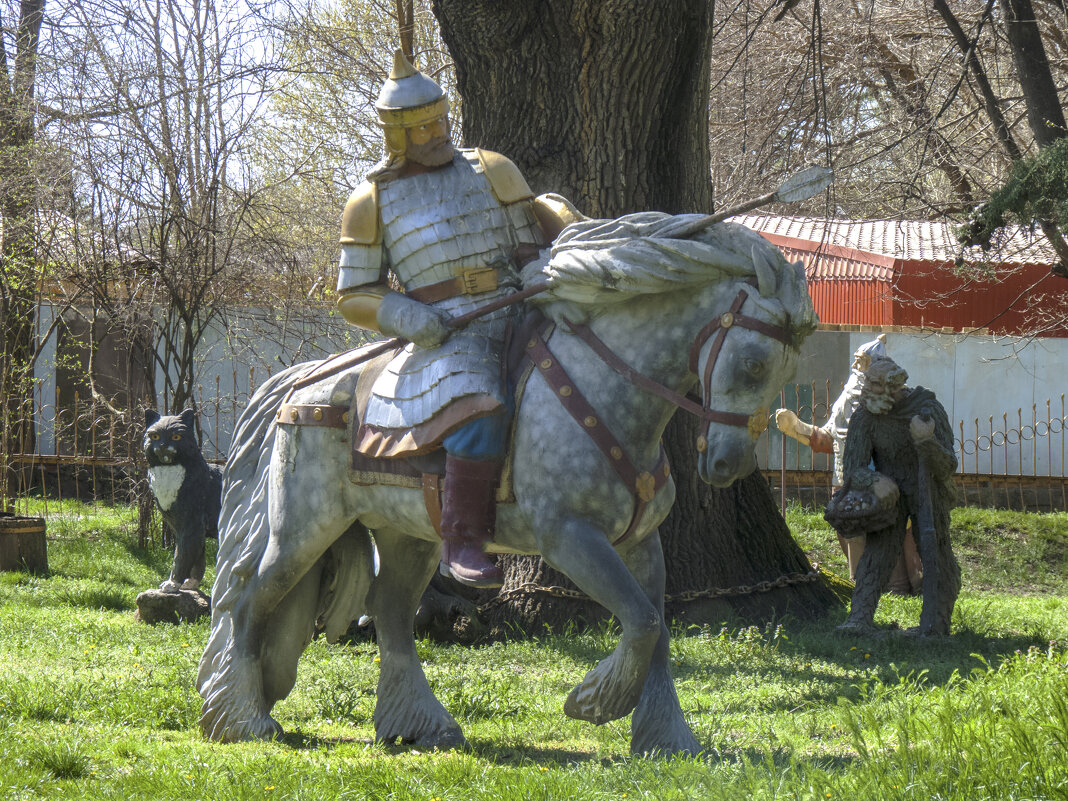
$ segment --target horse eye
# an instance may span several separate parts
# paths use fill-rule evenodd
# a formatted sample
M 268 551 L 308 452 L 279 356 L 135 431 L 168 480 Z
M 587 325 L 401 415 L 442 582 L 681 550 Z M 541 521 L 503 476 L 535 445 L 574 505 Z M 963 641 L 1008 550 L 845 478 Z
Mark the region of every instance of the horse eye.
M 171 435 L 171 440 L 176 441 L 181 440 L 182 437 L 180 433 L 175 433 Z
M 764 371 L 764 363 L 758 360 L 749 358 L 750 359 L 745 359 L 744 364 L 745 371 L 752 376 L 758 376 Z

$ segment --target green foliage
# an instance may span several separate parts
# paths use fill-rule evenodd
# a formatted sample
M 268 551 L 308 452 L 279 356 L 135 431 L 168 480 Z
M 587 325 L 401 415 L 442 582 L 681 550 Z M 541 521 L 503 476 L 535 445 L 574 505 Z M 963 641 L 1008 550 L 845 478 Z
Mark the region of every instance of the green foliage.
M 1068 225 L 1068 137 L 1063 137 L 1034 155 L 1015 162 L 1004 185 L 992 193 L 990 199 L 974 212 L 969 222 L 958 230 L 958 239 L 966 246 L 980 246 L 985 249 L 990 248 L 997 229 L 1011 223 L 1026 227 L 1033 225 L 1036 219 L 1050 220 L 1062 227 Z
M 1063 759 L 1068 731 L 1068 594 L 1051 578 L 1068 533 L 1068 516 L 956 510 L 954 532 L 966 564 L 952 638 L 924 643 L 902 636 L 842 640 L 832 632 L 842 613 L 820 624 L 800 625 L 786 618 L 755 627 L 733 623 L 676 630 L 670 657 L 682 706 L 707 754 L 699 758 L 652 761 L 630 758 L 628 719 L 598 727 L 563 717 L 563 698 L 588 669 L 615 646 L 616 627 L 469 648 L 417 642 L 430 685 L 466 730 L 468 751 L 436 752 L 373 744 L 374 691 L 378 680 L 378 646 L 368 641 L 332 646 L 316 639 L 304 654 L 293 694 L 274 709 L 287 734 L 281 741 L 222 746 L 202 740 L 194 677 L 209 625 L 151 627 L 135 623 L 131 610 L 136 593 L 164 579 L 171 556 L 162 549 L 137 549 L 131 510 L 71 503 L 49 505 L 51 577 L 0 573 L 0 650 L 6 661 L 0 684 L 0 797 L 74 799 L 148 798 L 275 799 L 596 799 L 944 799 L 1068 799 L 1068 763 Z M 792 506 L 788 518 L 808 552 L 835 570 L 835 543 L 819 514 Z M 1015 552 L 1031 541 L 1046 543 L 1035 553 L 1052 575 L 1017 592 Z M 878 623 L 906 627 L 918 622 L 919 599 L 888 597 L 880 606 Z

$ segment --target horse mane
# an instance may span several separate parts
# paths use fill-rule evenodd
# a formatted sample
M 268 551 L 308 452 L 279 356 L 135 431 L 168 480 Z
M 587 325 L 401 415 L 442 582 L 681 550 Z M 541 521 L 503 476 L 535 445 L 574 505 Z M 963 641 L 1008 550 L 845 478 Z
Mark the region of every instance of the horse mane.
M 522 273 L 525 287 L 548 281 L 552 289 L 534 299 L 552 317 L 589 318 L 602 308 L 641 296 L 688 289 L 694 290 L 719 281 L 744 281 L 756 275 L 755 258 L 760 258 L 774 270 L 777 286 L 774 297 L 761 297 L 755 289 L 750 294 L 769 316 L 804 338 L 818 323 L 807 292 L 803 269 L 786 261 L 779 249 L 751 229 L 736 223 L 717 223 L 686 239 L 674 238 L 673 234 L 699 218 L 700 214 L 671 215 L 658 212 L 642 212 L 611 220 L 589 220 L 569 225 L 555 241 L 547 261 L 534 262 Z

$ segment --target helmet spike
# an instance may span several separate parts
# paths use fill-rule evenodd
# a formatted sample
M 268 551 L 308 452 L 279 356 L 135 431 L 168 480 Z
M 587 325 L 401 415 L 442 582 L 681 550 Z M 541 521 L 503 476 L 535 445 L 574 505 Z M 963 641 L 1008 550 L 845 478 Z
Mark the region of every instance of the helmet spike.
M 397 80 L 416 75 L 418 71 L 416 69 L 407 58 L 403 50 L 398 47 L 394 53 L 394 60 L 392 69 L 388 77 L 392 80 Z

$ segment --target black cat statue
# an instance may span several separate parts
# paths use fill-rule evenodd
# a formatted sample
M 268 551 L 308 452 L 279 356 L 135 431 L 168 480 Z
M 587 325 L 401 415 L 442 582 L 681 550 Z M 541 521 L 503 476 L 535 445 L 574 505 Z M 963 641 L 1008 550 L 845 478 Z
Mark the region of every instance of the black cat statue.
M 176 544 L 171 576 L 159 586 L 165 592 L 175 593 L 182 589 L 197 589 L 202 581 L 205 568 L 205 541 L 208 536 L 217 540 L 222 478 L 222 466 L 209 465 L 200 453 L 194 428 L 195 414 L 191 408 L 176 416 L 162 416 L 150 409 L 145 411 L 145 425 L 144 452 L 147 460 L 149 485 L 165 520 L 175 533 Z

